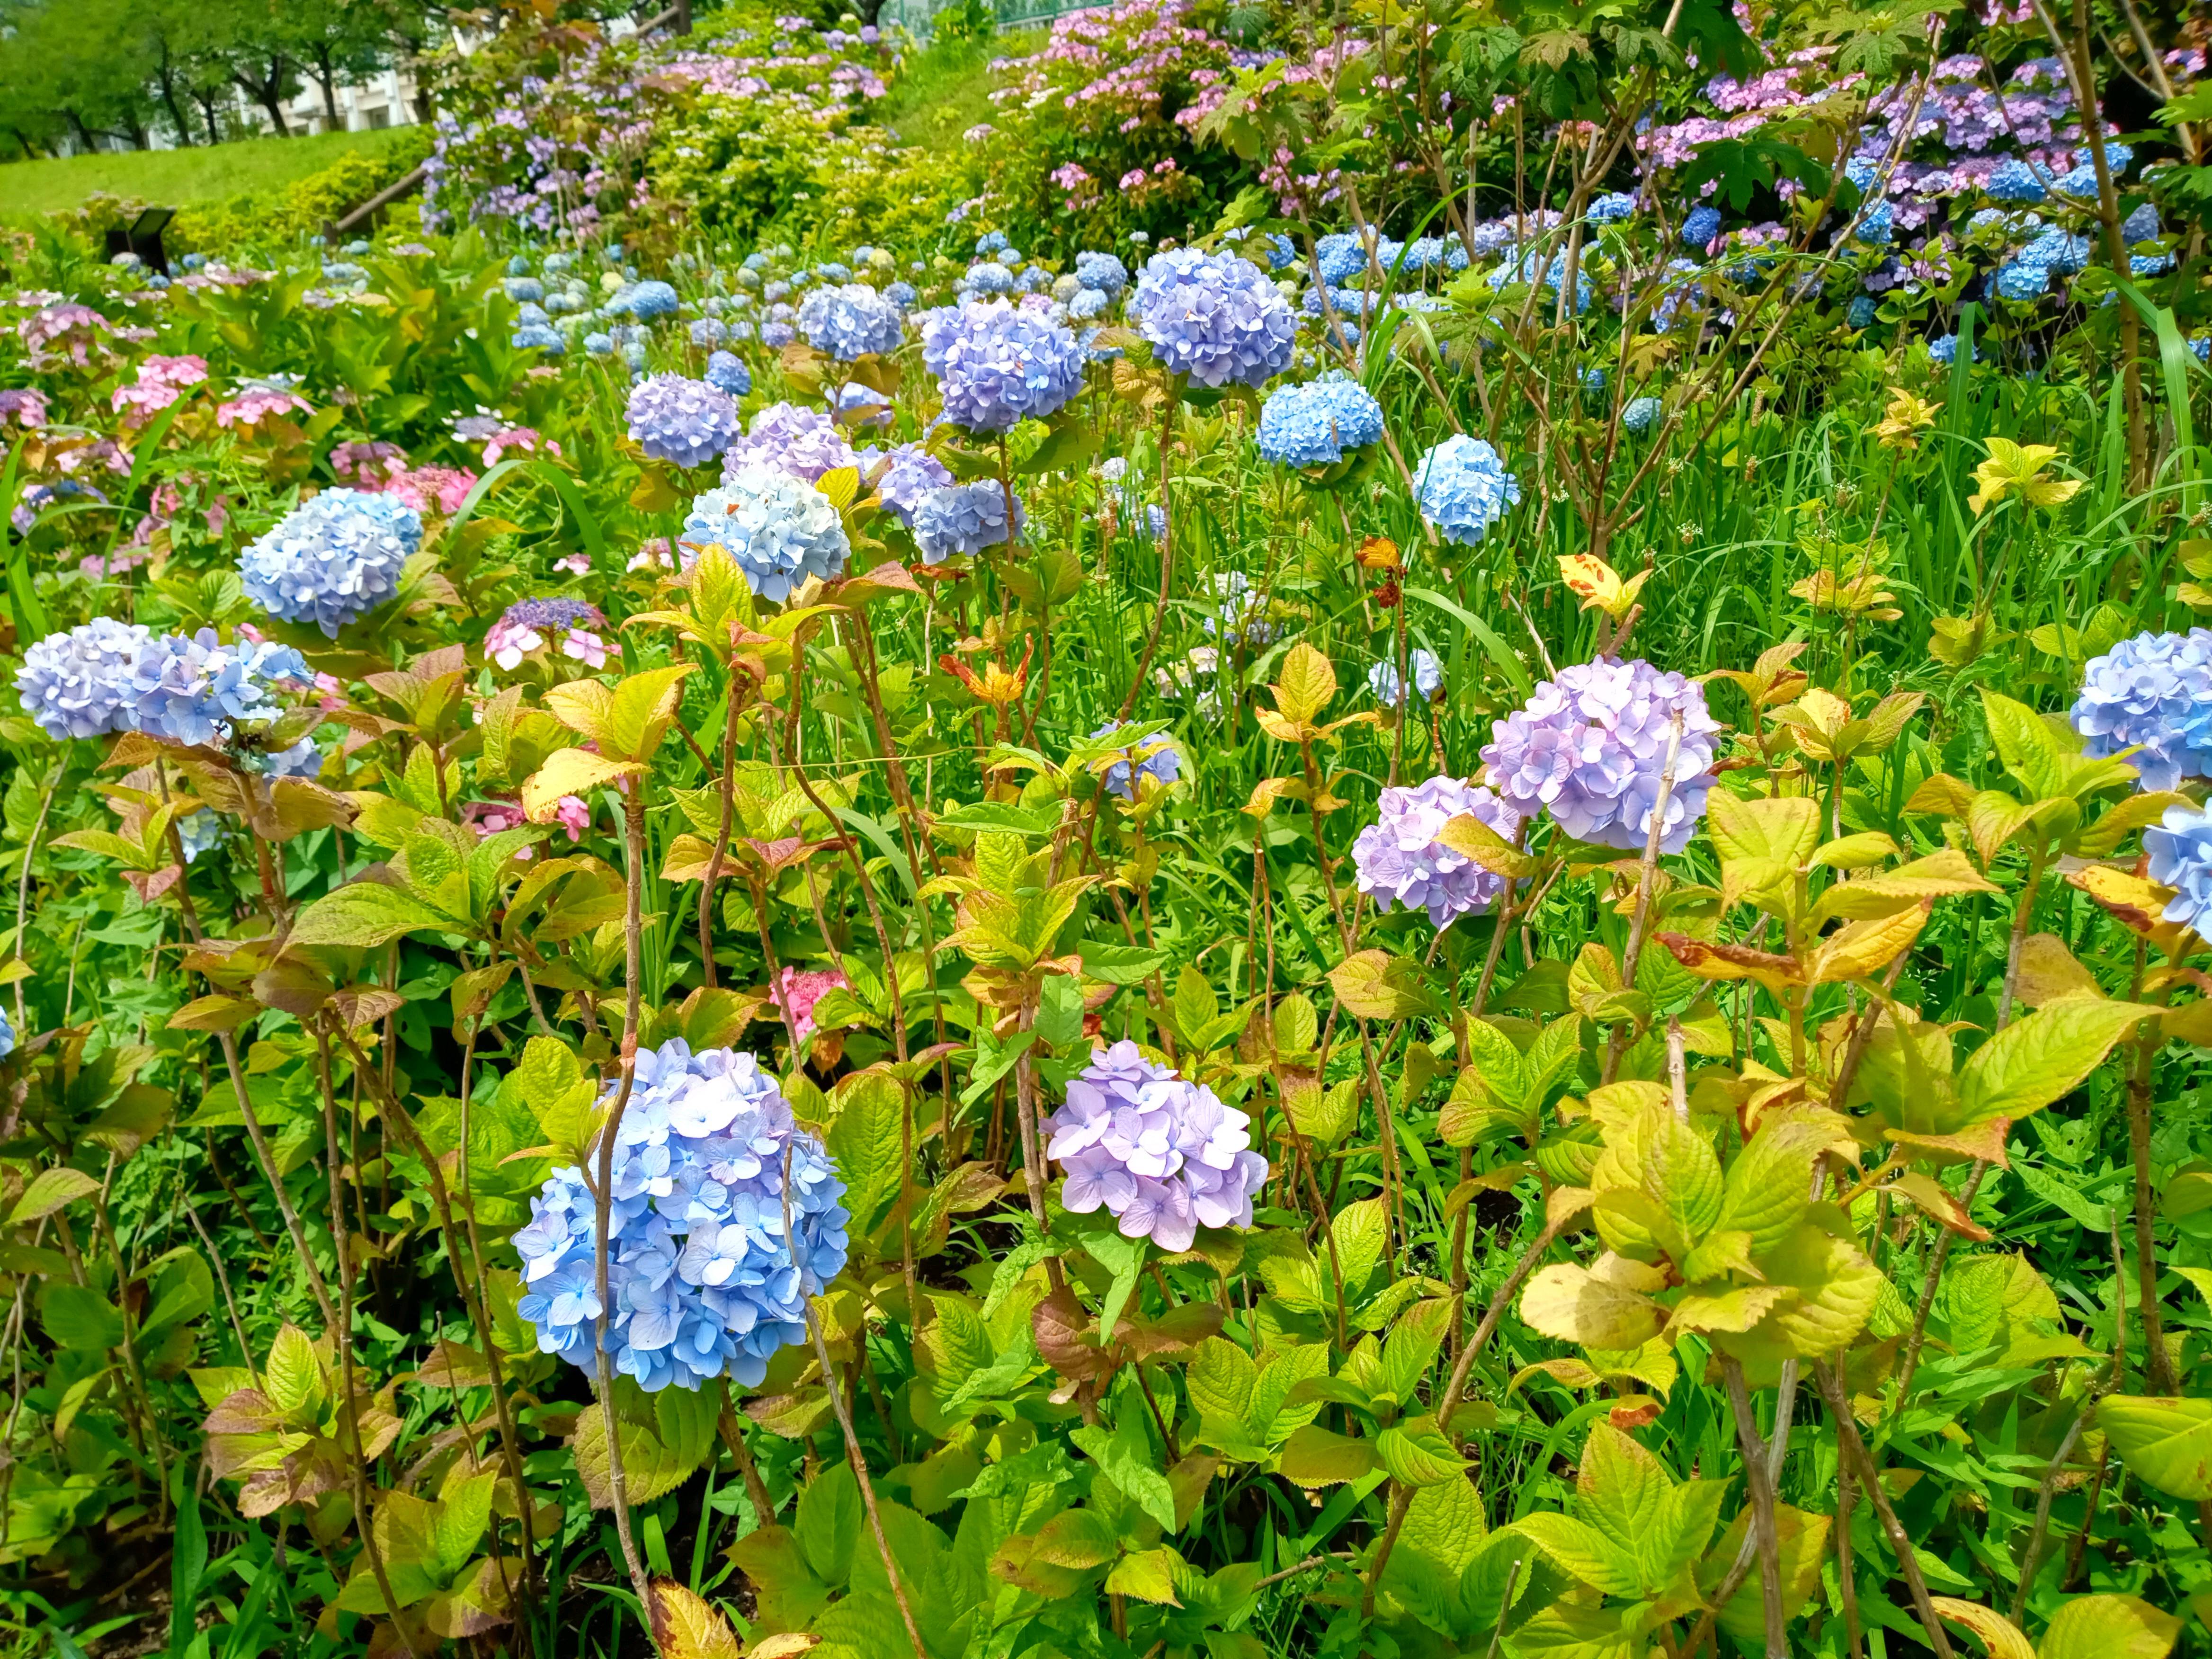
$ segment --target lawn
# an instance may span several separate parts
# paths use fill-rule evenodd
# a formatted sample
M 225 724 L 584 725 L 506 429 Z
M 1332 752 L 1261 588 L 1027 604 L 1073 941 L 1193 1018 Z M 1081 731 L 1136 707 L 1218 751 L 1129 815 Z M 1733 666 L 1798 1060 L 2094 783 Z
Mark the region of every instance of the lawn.
M 945 40 L 934 44 L 904 67 L 876 118 L 903 143 L 942 153 L 954 148 L 968 129 L 991 118 L 989 62 L 995 58 L 1024 55 L 1042 45 L 1042 30 L 986 39 Z
M 408 128 L 289 138 L 267 137 L 179 149 L 94 154 L 0 165 L 0 220 L 27 221 L 53 211 L 76 207 L 95 192 L 136 198 L 173 207 L 226 202 L 240 196 L 270 197 L 295 181 L 327 168 L 350 153 L 374 154 L 407 137 Z

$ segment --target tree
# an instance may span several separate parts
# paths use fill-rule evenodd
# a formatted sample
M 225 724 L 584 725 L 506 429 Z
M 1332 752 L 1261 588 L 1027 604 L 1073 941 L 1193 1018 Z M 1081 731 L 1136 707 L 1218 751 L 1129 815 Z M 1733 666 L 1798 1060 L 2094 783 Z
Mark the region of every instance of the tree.
M 385 9 L 374 0 L 296 0 L 285 9 L 285 37 L 301 71 L 316 84 L 322 94 L 328 129 L 337 131 L 344 126 L 336 100 L 336 86 L 370 75 L 390 63 L 392 46 Z

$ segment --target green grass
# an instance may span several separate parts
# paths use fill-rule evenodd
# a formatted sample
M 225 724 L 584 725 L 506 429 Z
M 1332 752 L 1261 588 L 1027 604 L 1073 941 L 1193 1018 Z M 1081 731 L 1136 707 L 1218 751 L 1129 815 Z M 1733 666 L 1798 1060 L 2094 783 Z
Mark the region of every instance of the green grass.
M 408 137 L 409 128 L 374 131 L 333 133 L 287 139 L 267 137 L 179 149 L 88 155 L 0 165 L 0 220 L 22 222 L 80 205 L 94 192 L 135 198 L 171 207 L 225 203 L 240 196 L 266 198 L 354 153 L 374 155 Z
M 956 40 L 935 43 L 905 67 L 875 118 L 903 143 L 947 153 L 960 143 L 963 132 L 991 118 L 994 108 L 988 98 L 992 82 L 987 66 L 993 58 L 1028 54 L 1042 45 L 1042 29 L 982 40 Z

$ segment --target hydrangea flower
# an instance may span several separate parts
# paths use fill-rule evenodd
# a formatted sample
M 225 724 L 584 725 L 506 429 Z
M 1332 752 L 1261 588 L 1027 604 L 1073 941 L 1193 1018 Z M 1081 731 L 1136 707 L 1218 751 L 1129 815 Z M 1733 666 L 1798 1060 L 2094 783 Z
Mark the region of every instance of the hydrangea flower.
M 2197 627 L 2185 635 L 2153 632 L 2125 639 L 2087 665 L 2082 686 L 2069 717 L 2084 740 L 2085 754 L 2106 758 L 2128 749 L 2146 790 L 2173 790 L 2184 777 L 2212 775 L 2212 630 Z
M 617 1370 L 651 1393 L 671 1384 L 693 1390 L 721 1376 L 756 1388 L 778 1348 L 807 1340 L 805 1298 L 823 1290 L 844 1267 L 848 1245 L 844 1184 L 820 1142 L 799 1127 L 774 1078 L 750 1054 L 721 1048 L 695 1054 L 681 1039 L 638 1054 L 635 1085 L 617 1133 L 612 1164 L 605 1346 Z M 595 1203 L 578 1167 L 556 1170 L 532 1203 L 532 1220 L 514 1236 L 526 1285 L 518 1312 L 536 1328 L 539 1349 L 592 1370 L 601 1304 L 595 1287 Z
M 1385 788 L 1379 798 L 1377 822 L 1364 827 L 1355 840 L 1352 853 L 1359 891 L 1379 899 L 1385 913 L 1395 906 L 1427 913 L 1433 927 L 1442 929 L 1462 915 L 1486 912 L 1504 890 L 1504 879 L 1437 839 L 1446 823 L 1472 812 L 1510 842 L 1520 833 L 1521 817 L 1488 788 L 1442 775 L 1419 785 Z
M 1254 1196 L 1269 1176 L 1268 1160 L 1250 1149 L 1249 1117 L 1167 1067 L 1146 1060 L 1134 1043 L 1126 1040 L 1093 1052 L 1090 1065 L 1069 1084 L 1066 1104 L 1040 1126 L 1050 1136 L 1046 1154 L 1062 1164 L 1064 1207 L 1075 1214 L 1107 1209 L 1126 1237 L 1149 1237 L 1162 1251 L 1179 1252 L 1191 1247 L 1198 1227 L 1250 1226 Z
M 1702 688 L 1678 673 L 1661 672 L 1646 661 L 1601 659 L 1570 666 L 1535 688 L 1528 704 L 1493 726 L 1492 741 L 1480 750 L 1487 781 L 1513 811 L 1526 817 L 1547 809 L 1567 833 L 1583 842 L 1638 851 L 1645 847 L 1666 763 L 1674 715 L 1681 715 L 1681 729 L 1660 846 L 1667 854 L 1681 851 L 1702 816 L 1713 779 L 1713 735 L 1720 727 L 1709 714 Z
M 1959 339 L 1954 332 L 1929 339 L 1928 348 L 1931 359 L 1937 362 L 1948 365 L 1954 363 L 1959 348 Z M 1978 345 L 1970 357 L 1969 362 L 1978 361 Z
M 916 443 L 896 446 L 886 453 L 872 448 L 860 451 L 858 459 L 864 478 L 887 459 L 889 465 L 874 483 L 874 490 L 883 507 L 911 528 L 916 509 L 927 495 L 953 485 L 953 476 L 942 462 Z
M 764 467 L 781 471 L 811 485 L 827 471 L 857 465 L 857 458 L 847 438 L 830 416 L 820 411 L 789 403 L 776 403 L 765 406 L 754 416 L 745 438 L 732 445 L 724 456 L 724 483 L 743 469 Z
M 2164 921 L 2183 924 L 2203 936 L 2212 937 L 2212 811 L 2185 803 L 2167 807 L 2159 824 L 2143 831 L 2143 847 L 2148 856 L 2148 872 L 2154 880 L 2178 890 L 2161 913 Z
M 924 495 L 912 511 L 908 524 L 925 562 L 935 566 L 955 554 L 974 555 L 985 548 L 1006 543 L 1006 493 L 1000 483 L 988 480 L 965 484 L 951 484 Z M 1013 497 L 1014 519 L 1013 535 L 1018 539 L 1025 522 L 1025 507 L 1018 494 Z
M 550 597 L 523 599 L 510 605 L 489 630 L 483 642 L 484 658 L 508 672 L 517 669 L 527 655 L 544 648 L 557 636 L 562 654 L 596 670 L 605 665 L 608 648 L 595 629 L 606 627 L 606 618 L 598 608 L 580 599 Z
M 4 1012 L 0 1012 L 0 1060 L 4 1060 L 13 1053 L 17 1045 L 17 1035 Z
M 842 574 L 851 548 L 837 508 L 819 491 L 787 472 L 750 464 L 726 471 L 723 485 L 694 498 L 681 543 L 687 568 L 707 543 L 719 544 L 727 550 L 757 596 L 779 604 L 811 575 L 828 580 Z
M 1699 204 L 1690 210 L 1683 221 L 1681 235 L 1685 246 L 1699 250 L 1707 249 L 1719 234 L 1723 220 L 1720 211 L 1709 204 Z
M 609 302 L 605 309 L 611 313 L 626 313 L 642 323 L 674 313 L 679 309 L 680 301 L 675 289 L 664 281 L 649 280 L 634 284 Z
M 1408 663 L 1414 688 L 1423 702 L 1433 702 L 1442 696 L 1443 686 L 1442 665 L 1432 653 L 1417 647 L 1408 653 Z M 1403 708 L 1406 695 L 1397 664 L 1385 659 L 1371 665 L 1367 677 L 1369 688 L 1376 699 L 1389 708 Z
M 2122 229 L 2124 238 L 2130 244 L 2155 240 L 2161 233 L 2159 212 L 2154 203 L 2146 202 L 2130 213 L 2123 222 Z
M 970 295 L 986 297 L 1003 295 L 1012 291 L 1014 286 L 1013 274 L 1004 265 L 994 261 L 987 261 L 970 266 L 962 284 Z
M 401 568 L 420 547 L 422 528 L 419 514 L 394 496 L 343 489 L 328 489 L 294 509 L 270 531 L 246 548 L 239 562 L 245 593 L 270 614 L 288 621 L 313 624 L 334 640 L 343 626 L 380 605 L 397 592 Z
M 861 283 L 815 289 L 799 307 L 796 323 L 812 347 L 846 362 L 867 355 L 886 356 L 896 350 L 904 338 L 904 318 L 896 306 L 872 288 Z
M 1122 751 L 1122 758 L 1112 763 L 1101 776 L 1105 791 L 1126 801 L 1135 801 L 1139 778 L 1150 777 L 1164 787 L 1176 783 L 1181 778 L 1182 756 L 1175 745 L 1156 738 L 1144 741 L 1144 753 L 1135 744 Z M 1095 738 L 1115 732 L 1121 723 L 1110 720 L 1090 734 Z
M 1358 449 L 1380 440 L 1384 427 L 1382 407 L 1364 388 L 1346 377 L 1335 375 L 1275 390 L 1262 406 L 1256 441 L 1261 455 L 1273 464 L 1301 467 L 1327 466 L 1342 460 L 1345 451 Z
M 1059 410 L 1081 390 L 1087 358 L 1074 334 L 1042 313 L 994 301 L 966 304 L 945 324 L 939 320 L 935 330 L 935 360 L 930 365 L 942 385 L 944 418 L 969 431 L 1004 432 L 1025 417 L 1042 419 Z
M 30 647 L 14 681 L 24 709 L 42 730 L 52 738 L 89 738 L 129 728 L 132 701 L 131 678 L 138 657 L 151 637 L 147 627 L 102 617 L 69 630 L 49 635 Z
M 1851 328 L 1863 330 L 1871 325 L 1875 319 L 1877 306 L 1873 295 L 1863 293 L 1853 296 L 1846 311 L 1846 322 Z
M 1256 387 L 1290 367 L 1296 349 L 1296 324 L 1288 304 L 1259 267 L 1241 258 L 1180 248 L 1152 256 L 1138 279 L 1135 301 L 1141 330 L 1162 366 L 1206 388 L 1237 384 Z
M 781 968 L 777 984 L 781 1006 L 788 1009 L 799 1040 L 804 1043 L 817 1029 L 813 1012 L 823 996 L 832 988 L 850 989 L 849 982 L 842 974 L 833 969 L 800 970 L 787 965 Z
M 2048 266 L 2023 258 L 2008 263 L 1996 272 L 1995 282 L 1996 291 L 2002 299 L 2016 301 L 2029 301 L 2042 296 L 2047 291 L 2051 273 Z
M 1635 200 L 1632 196 L 1620 192 L 1612 192 L 1598 197 L 1588 208 L 1588 216 L 1593 222 L 1602 224 L 1620 222 L 1632 216 L 1635 210 Z
M 1505 471 L 1499 455 L 1486 441 L 1456 434 L 1429 450 L 1415 470 L 1416 495 L 1421 513 L 1446 540 L 1470 545 L 1479 543 L 1509 507 L 1518 504 L 1522 495 L 1516 477 Z
M 226 647 L 212 628 L 203 628 L 194 635 L 169 635 L 148 641 L 131 668 L 130 726 L 179 744 L 203 746 L 229 738 L 239 723 L 270 721 L 284 711 L 274 695 L 281 682 L 306 686 L 314 684 L 314 675 L 295 649 L 272 642 L 240 641 Z
M 707 384 L 732 398 L 744 397 L 752 391 L 751 377 L 744 363 L 733 354 L 726 350 L 717 350 L 711 354 L 703 377 Z
M 1332 288 L 1368 268 L 1368 250 L 1356 235 L 1348 232 L 1338 232 L 1320 237 L 1315 246 L 1316 274 Z
M 1073 273 L 1081 287 L 1100 292 L 1109 300 L 1117 297 L 1127 287 L 1129 280 L 1127 270 L 1118 258 L 1109 252 L 1081 250 L 1075 257 Z
M 1998 200 L 2031 204 L 2043 202 L 2049 192 L 2044 180 L 2032 166 L 2014 157 L 1999 161 L 1985 179 L 1983 189 L 1991 197 Z
M 631 388 L 625 410 L 629 434 L 651 459 L 688 468 L 704 465 L 723 453 L 738 436 L 740 426 L 737 406 L 729 395 L 708 384 L 672 374 L 659 374 L 640 381 Z
M 1642 396 L 1631 400 L 1622 410 L 1621 422 L 1623 428 L 1632 434 L 1641 436 L 1650 432 L 1657 425 L 1664 410 L 1661 399 L 1651 396 Z

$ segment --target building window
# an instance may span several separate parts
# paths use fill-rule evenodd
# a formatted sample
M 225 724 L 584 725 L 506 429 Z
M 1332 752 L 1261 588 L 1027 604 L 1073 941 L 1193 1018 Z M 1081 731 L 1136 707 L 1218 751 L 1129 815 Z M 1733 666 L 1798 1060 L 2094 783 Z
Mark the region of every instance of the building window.
M 366 124 L 368 130 L 380 131 L 389 128 L 392 124 L 389 108 L 380 106 L 365 112 Z

